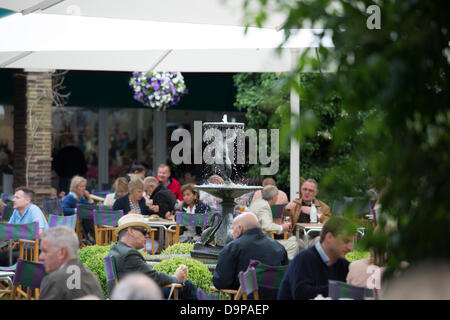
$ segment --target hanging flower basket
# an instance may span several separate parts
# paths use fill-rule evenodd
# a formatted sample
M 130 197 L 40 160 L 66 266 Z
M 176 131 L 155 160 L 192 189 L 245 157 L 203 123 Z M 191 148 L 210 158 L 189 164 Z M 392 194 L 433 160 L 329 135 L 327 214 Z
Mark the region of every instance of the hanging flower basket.
M 187 89 L 182 74 L 179 72 L 150 72 L 146 73 L 142 72 L 133 72 L 133 75 L 130 79 L 129 84 L 134 92 L 134 99 L 138 101 L 144 105 L 161 111 L 165 111 L 169 107 L 179 102 L 180 99 L 183 94 L 187 93 Z

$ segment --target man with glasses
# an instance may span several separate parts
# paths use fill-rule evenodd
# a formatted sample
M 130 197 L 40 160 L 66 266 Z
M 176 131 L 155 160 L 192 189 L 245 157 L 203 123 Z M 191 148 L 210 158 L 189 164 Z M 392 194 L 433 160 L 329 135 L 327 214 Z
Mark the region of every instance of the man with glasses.
M 180 298 L 187 300 L 197 300 L 197 289 L 190 280 L 186 279 L 188 270 L 186 266 L 180 265 L 172 276 L 165 273 L 157 271 L 147 264 L 143 256 L 138 250 L 144 248 L 150 227 L 146 224 L 143 216 L 138 214 L 127 214 L 119 219 L 118 223 L 118 227 L 115 231 L 118 236 L 118 241 L 110 248 L 110 255 L 115 257 L 117 276 L 119 280 L 123 278 L 128 274 L 133 273 L 141 273 L 151 278 L 161 287 L 173 283 L 183 283 L 184 285 L 180 292 Z M 170 288 L 162 288 L 164 296 L 168 297 L 170 293 Z
M 287 205 L 286 208 L 292 217 L 292 225 L 294 229 L 296 223 L 310 223 L 311 219 L 310 215 L 311 211 L 312 204 L 314 203 L 317 211 L 317 221 L 321 223 L 325 223 L 331 215 L 329 206 L 316 198 L 318 191 L 318 183 L 313 179 L 307 179 L 301 186 L 300 190 L 301 196 L 300 198 L 295 200 Z M 316 243 L 319 239 L 317 233 L 313 232 L 311 235 L 314 239 L 309 245 Z M 302 241 L 299 241 L 299 246 L 304 248 L 309 244 L 303 244 Z
M 325 223 L 330 216 L 330 207 L 320 200 L 316 199 L 316 195 L 318 194 L 318 183 L 313 179 L 307 179 L 302 185 L 300 190 L 301 196 L 300 198 L 295 200 L 287 205 L 286 209 L 291 211 L 291 214 L 293 218 L 292 222 L 295 226 L 295 223 L 310 223 L 310 219 L 311 207 L 313 202 L 317 210 L 318 221 L 321 223 Z

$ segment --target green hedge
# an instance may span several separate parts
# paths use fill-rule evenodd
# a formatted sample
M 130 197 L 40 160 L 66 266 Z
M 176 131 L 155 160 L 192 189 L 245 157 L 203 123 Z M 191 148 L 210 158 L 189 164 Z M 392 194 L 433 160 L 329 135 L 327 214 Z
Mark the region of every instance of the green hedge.
M 169 259 L 164 260 L 157 264 L 153 266 L 154 269 L 169 274 L 173 275 L 176 270 L 180 264 L 185 264 L 188 268 L 188 279 L 198 288 L 200 288 L 206 292 L 210 292 L 210 287 L 213 285 L 212 280 L 212 274 L 209 270 L 206 265 L 196 260 L 191 258 L 179 257 L 174 257 Z
M 179 243 L 172 245 L 167 248 L 160 253 L 163 255 L 182 254 L 190 254 L 194 247 L 194 244 L 192 243 Z

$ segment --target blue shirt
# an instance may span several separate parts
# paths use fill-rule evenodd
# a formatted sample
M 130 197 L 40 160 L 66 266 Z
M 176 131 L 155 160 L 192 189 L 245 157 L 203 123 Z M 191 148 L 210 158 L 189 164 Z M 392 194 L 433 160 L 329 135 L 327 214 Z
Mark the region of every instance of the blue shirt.
M 31 223 L 36 221 L 39 222 L 39 228 L 44 230 L 44 231 L 48 229 L 49 227 L 44 215 L 39 207 L 31 203 L 26 209 L 23 215 L 21 215 L 17 209 L 14 209 L 13 213 L 9 221 L 10 224 L 26 224 Z
M 329 262 L 330 264 L 330 260 L 329 258 L 326 254 L 321 245 L 320 242 L 317 242 L 315 245 L 316 249 L 318 252 L 323 262 L 328 266 Z

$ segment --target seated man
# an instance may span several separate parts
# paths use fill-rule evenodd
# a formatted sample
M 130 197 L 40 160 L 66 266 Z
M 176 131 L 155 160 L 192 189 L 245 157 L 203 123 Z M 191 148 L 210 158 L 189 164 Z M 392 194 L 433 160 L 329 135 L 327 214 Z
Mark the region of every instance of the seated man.
M 239 271 L 246 271 L 251 259 L 258 260 L 265 264 L 275 266 L 287 265 L 289 263 L 286 251 L 278 242 L 264 235 L 260 228 L 257 218 L 252 212 L 244 212 L 236 217 L 232 222 L 233 236 L 234 240 L 227 244 L 221 251 L 218 258 L 217 266 L 213 274 L 212 282 L 217 289 L 233 289 L 237 290 L 240 286 L 238 278 Z M 276 290 L 261 288 L 259 291 L 261 299 L 276 299 Z
M 39 222 L 39 234 L 48 229 L 49 227 L 44 215 L 39 207 L 32 203 L 34 197 L 34 193 L 32 190 L 25 187 L 16 188 L 13 200 L 13 206 L 14 210 L 12 214 L 8 223 L 13 224 L 26 224 L 31 223 L 37 221 Z M 9 266 L 9 251 L 0 252 L 0 266 Z M 13 250 L 12 255 L 12 263 L 15 264 L 19 256 L 19 248 Z
M 117 278 L 120 280 L 130 273 L 142 273 L 152 279 L 161 287 L 173 283 L 184 283 L 183 287 L 180 291 L 180 298 L 187 300 L 197 300 L 197 288 L 186 277 L 188 271 L 186 266 L 180 265 L 172 276 L 165 273 L 154 270 L 151 266 L 147 264 L 143 256 L 138 250 L 144 248 L 150 227 L 146 224 L 143 216 L 136 214 L 127 214 L 119 219 L 118 223 L 118 227 L 115 231 L 116 236 L 118 233 L 118 241 L 110 248 L 110 255 L 115 258 L 116 264 Z M 163 293 L 166 298 L 169 296 L 170 288 L 163 288 Z
M 324 223 L 330 216 L 330 207 L 320 200 L 316 199 L 316 195 L 318 194 L 318 183 L 313 179 L 307 179 L 302 185 L 300 190 L 301 196 L 300 198 L 293 201 L 286 206 L 286 210 L 289 210 L 293 219 L 292 220 L 293 225 L 298 222 L 299 223 L 310 223 L 310 214 L 311 206 L 313 202 L 317 210 L 318 220 L 320 223 Z
M 278 195 L 277 200 L 275 204 L 277 205 L 286 204 L 289 202 L 287 196 L 285 192 L 281 190 L 278 190 Z M 262 183 L 262 187 L 265 187 L 269 185 L 276 186 L 275 180 L 271 178 L 265 178 Z M 254 193 L 251 204 L 253 204 L 257 199 L 261 199 L 262 197 L 262 190 L 258 190 L 254 192 Z
M 183 200 L 179 183 L 175 178 L 171 177 L 171 173 L 170 168 L 167 164 L 160 164 L 158 167 L 156 179 L 166 188 L 172 192 L 177 200 L 181 201 Z
M 281 283 L 278 295 L 278 300 L 300 300 L 313 299 L 320 294 L 326 298 L 328 295 L 328 280 L 335 280 L 345 282 L 348 272 L 349 262 L 345 259 L 345 255 L 351 250 L 353 238 L 356 233 L 356 228 L 352 225 L 350 221 L 343 217 L 337 216 L 329 219 L 323 227 L 320 236 L 320 241 L 310 248 L 300 251 L 289 265 L 287 270 Z
M 168 219 L 171 218 L 174 209 L 177 202 L 177 200 L 172 192 L 165 187 L 154 177 L 146 177 L 144 180 L 144 190 L 146 194 L 146 200 L 147 202 L 151 201 L 152 203 L 149 207 L 152 212 L 158 214 L 162 218 Z
M 286 207 L 287 212 L 292 218 L 292 225 L 294 228 L 296 223 L 310 223 L 310 215 L 312 203 L 315 205 L 317 212 L 317 221 L 324 224 L 331 215 L 329 206 L 315 197 L 318 193 L 318 183 L 313 179 L 308 179 L 303 182 L 300 189 L 301 197 L 288 204 Z M 304 243 L 301 239 L 299 242 L 301 249 L 312 245 L 319 241 L 318 233 L 311 232 L 310 237 L 314 239 L 308 243 Z
M 269 234 L 274 231 L 278 234 L 280 234 L 290 229 L 291 225 L 290 223 L 284 223 L 280 225 L 273 222 L 272 212 L 271 209 L 271 205 L 275 204 L 277 200 L 278 191 L 276 187 L 272 185 L 267 185 L 262 191 L 262 199 L 258 199 L 250 206 L 249 211 L 254 213 L 256 216 L 263 232 Z M 289 259 L 292 260 L 298 251 L 298 245 L 295 237 L 293 236 L 286 240 L 278 240 L 285 248 L 287 251 Z
M 40 288 L 40 300 L 71 300 L 80 298 L 89 295 L 93 295 L 101 299 L 104 299 L 103 291 L 98 279 L 90 270 L 86 269 L 82 263 L 78 260 L 78 252 L 79 244 L 78 237 L 72 229 L 64 226 L 59 226 L 45 231 L 42 235 L 41 251 L 39 259 L 44 262 L 45 270 L 47 274 L 42 280 Z

